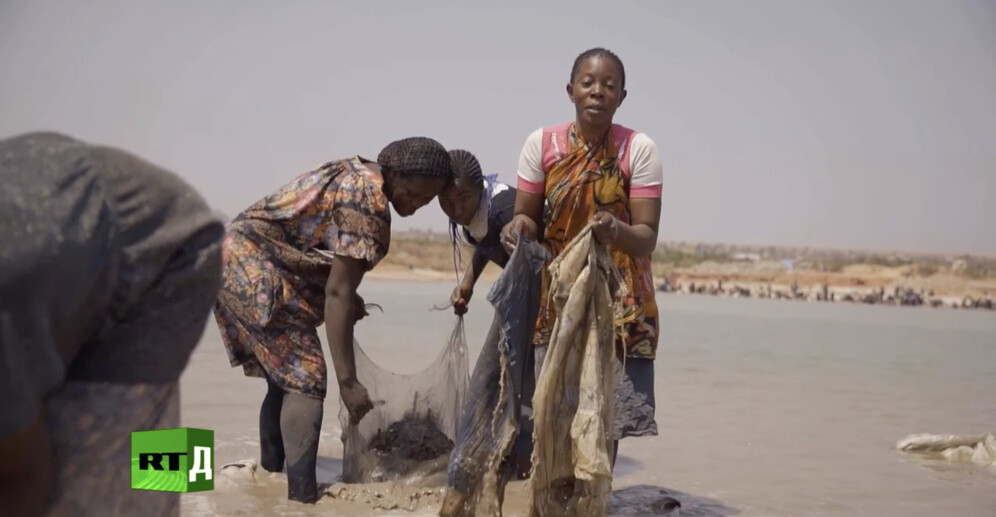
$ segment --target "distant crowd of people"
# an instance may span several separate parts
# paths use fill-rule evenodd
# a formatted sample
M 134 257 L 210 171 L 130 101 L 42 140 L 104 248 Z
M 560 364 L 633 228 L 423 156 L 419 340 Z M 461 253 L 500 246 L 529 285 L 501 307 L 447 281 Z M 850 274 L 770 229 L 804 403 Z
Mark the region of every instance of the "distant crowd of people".
M 933 289 L 915 289 L 910 287 L 896 286 L 888 290 L 884 287 L 868 289 L 862 291 L 852 290 L 845 292 L 822 283 L 819 287 L 801 288 L 796 282 L 787 286 L 777 287 L 770 284 L 745 286 L 736 284 L 728 285 L 722 280 L 714 282 L 699 282 L 689 281 L 686 285 L 666 277 L 658 287 L 658 291 L 667 293 L 690 294 L 701 294 L 715 296 L 811 301 L 816 302 L 836 302 L 859 303 L 872 305 L 925 306 L 936 308 L 974 309 L 993 310 L 996 305 L 991 295 L 954 297 L 936 295 Z

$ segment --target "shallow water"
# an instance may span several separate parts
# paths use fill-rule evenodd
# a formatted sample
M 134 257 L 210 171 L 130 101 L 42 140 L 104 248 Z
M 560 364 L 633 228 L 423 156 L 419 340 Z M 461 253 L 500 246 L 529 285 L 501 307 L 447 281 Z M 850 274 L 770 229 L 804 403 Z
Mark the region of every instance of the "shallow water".
M 624 440 L 614 482 L 613 515 L 649 515 L 662 493 L 672 494 L 684 504 L 681 515 L 844 516 L 996 515 L 996 474 L 973 466 L 921 460 L 894 451 L 895 442 L 912 433 L 972 434 L 996 431 L 996 319 L 992 313 L 659 294 L 663 337 L 656 367 L 658 437 Z M 243 377 L 241 370 L 230 368 L 216 328 L 211 322 L 182 379 L 183 425 L 216 430 L 216 471 L 226 464 L 258 455 L 257 420 L 265 386 L 261 380 Z M 375 361 L 400 373 L 411 373 L 429 365 L 446 341 L 456 320 L 450 312 L 429 312 L 433 304 L 446 304 L 451 287 L 445 284 L 366 281 L 359 290 L 366 300 L 385 308 L 359 324 L 355 335 Z M 313 507 L 287 502 L 284 477 L 259 471 L 255 476 L 219 474 L 215 492 L 182 496 L 184 515 L 435 515 L 433 507 L 414 512 L 378 510 L 362 504 L 346 504 L 326 498 Z M 332 483 L 341 469 L 337 397 L 332 393 L 326 403 L 318 481 Z M 472 366 L 493 316 L 485 299 L 487 285 L 480 285 L 466 320 Z M 521 514 L 522 486 L 511 486 L 506 515 Z

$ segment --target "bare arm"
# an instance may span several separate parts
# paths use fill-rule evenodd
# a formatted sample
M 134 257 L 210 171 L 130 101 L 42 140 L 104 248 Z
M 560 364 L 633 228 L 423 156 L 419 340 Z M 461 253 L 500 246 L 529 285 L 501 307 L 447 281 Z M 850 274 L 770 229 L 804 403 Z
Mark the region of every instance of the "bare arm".
M 357 379 L 353 340 L 356 297 L 356 291 L 366 271 L 365 265 L 361 260 L 337 255 L 333 261 L 330 274 L 326 283 L 325 323 L 330 352 L 341 395 L 354 423 L 359 421 L 372 407 L 366 390 Z
M 327 337 L 337 379 L 340 385 L 356 379 L 355 362 L 353 344 L 353 322 L 355 294 L 365 272 L 364 264 L 360 260 L 336 255 L 326 285 L 325 320 Z
M 488 259 L 475 250 L 470 267 L 466 271 L 462 279 L 453 292 L 451 296 L 451 303 L 453 306 L 455 314 L 461 315 L 466 313 L 470 301 L 473 295 L 473 288 L 487 264 Z
M 465 273 L 462 283 L 465 288 L 469 288 L 472 290 L 487 264 L 488 260 L 484 255 L 475 250 L 471 262 L 471 266 Z

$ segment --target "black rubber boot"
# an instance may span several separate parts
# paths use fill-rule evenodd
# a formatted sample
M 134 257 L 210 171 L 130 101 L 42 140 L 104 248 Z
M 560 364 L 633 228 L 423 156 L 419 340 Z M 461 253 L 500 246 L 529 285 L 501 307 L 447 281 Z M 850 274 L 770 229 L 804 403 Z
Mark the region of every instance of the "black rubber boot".
M 305 503 L 315 503 L 318 498 L 316 468 L 319 437 L 323 415 L 323 400 L 312 398 L 287 392 L 284 396 L 280 422 L 287 462 L 288 499 Z
M 268 390 L 261 407 L 259 421 L 260 445 L 261 452 L 260 461 L 262 468 L 270 472 L 280 472 L 284 470 L 285 454 L 280 425 L 280 418 L 284 395 L 284 391 L 267 378 Z

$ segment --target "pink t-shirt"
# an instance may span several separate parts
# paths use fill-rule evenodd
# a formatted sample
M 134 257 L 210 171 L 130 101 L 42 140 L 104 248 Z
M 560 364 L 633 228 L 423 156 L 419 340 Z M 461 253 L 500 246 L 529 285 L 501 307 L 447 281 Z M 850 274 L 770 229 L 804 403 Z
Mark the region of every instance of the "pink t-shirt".
M 663 168 L 661 159 L 655 142 L 644 133 L 633 132 L 627 143 L 629 147 L 623 154 L 626 161 L 622 166 L 623 172 L 630 176 L 630 198 L 660 198 L 662 193 Z M 520 155 L 518 167 L 518 189 L 526 192 L 544 194 L 545 176 L 543 140 L 544 136 L 544 128 L 540 128 L 531 133 L 527 138 Z

